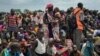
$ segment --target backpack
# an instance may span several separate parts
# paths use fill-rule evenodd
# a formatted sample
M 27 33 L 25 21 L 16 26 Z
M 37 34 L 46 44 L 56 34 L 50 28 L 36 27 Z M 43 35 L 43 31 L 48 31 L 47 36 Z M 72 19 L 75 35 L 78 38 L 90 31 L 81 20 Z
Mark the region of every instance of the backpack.
M 68 21 L 69 27 L 71 29 L 76 29 L 77 27 L 76 16 L 76 14 L 81 10 L 77 11 L 75 14 L 71 13 L 73 14 L 69 17 Z

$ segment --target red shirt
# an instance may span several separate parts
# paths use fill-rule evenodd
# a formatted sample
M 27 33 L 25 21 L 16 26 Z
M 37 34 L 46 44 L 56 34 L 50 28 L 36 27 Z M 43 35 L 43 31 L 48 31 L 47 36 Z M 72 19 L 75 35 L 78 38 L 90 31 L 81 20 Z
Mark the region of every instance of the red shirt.
M 59 56 L 69 56 L 68 51 L 66 51 Z M 61 49 L 57 48 L 57 50 L 62 50 L 64 48 L 59 48 Z M 54 56 L 58 56 L 60 55 L 56 55 Z
M 17 19 L 15 15 L 11 16 L 12 15 L 8 16 L 8 26 L 17 26 Z

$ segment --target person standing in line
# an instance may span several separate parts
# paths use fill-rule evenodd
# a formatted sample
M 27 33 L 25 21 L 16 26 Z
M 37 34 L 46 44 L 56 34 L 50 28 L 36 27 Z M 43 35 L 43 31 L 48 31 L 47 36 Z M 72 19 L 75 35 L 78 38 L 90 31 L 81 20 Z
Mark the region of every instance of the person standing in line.
M 17 33 L 16 35 L 18 24 L 17 20 L 18 21 L 16 14 L 15 16 L 15 12 L 13 8 L 12 10 L 11 8 L 10 15 L 8 15 L 7 20 L 7 29 L 10 34 L 10 38 L 15 37 L 16 37 Z
M 49 33 L 49 37 L 52 38 L 53 38 L 53 35 L 52 26 L 53 14 L 53 5 L 52 4 L 48 4 L 46 8 L 47 11 L 45 12 L 43 20 L 46 25 L 47 23 Z
M 84 20 L 83 8 L 83 4 L 82 3 L 78 3 L 77 7 L 74 9 L 74 13 L 76 17 L 76 22 L 77 26 L 73 34 L 73 39 L 74 45 L 75 43 L 80 51 L 80 44 L 82 36 L 82 32 L 84 29 L 84 24 L 83 20 Z

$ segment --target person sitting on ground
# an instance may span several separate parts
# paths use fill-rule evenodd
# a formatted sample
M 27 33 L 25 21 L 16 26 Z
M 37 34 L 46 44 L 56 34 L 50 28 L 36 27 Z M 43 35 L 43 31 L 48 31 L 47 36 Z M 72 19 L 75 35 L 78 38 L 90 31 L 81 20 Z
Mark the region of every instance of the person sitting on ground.
M 57 55 L 56 56 L 60 55 L 63 56 L 70 56 L 70 53 L 68 52 L 71 52 L 73 48 L 72 49 L 73 44 L 71 39 L 65 39 L 63 43 L 62 42 L 62 46 L 61 43 L 59 46 L 59 44 L 56 46 L 57 50 Z
M 49 41 L 47 48 L 47 52 L 48 56 L 55 56 L 57 54 L 57 50 L 55 44 L 55 40 L 51 40 L 53 41 Z
M 76 45 L 73 45 L 73 50 L 74 51 L 70 52 L 70 56 L 82 56 L 81 52 L 78 50 Z
M 2 51 L 0 52 L 0 56 L 10 56 L 10 52 L 8 47 L 8 43 L 4 40 L 3 39 L 2 46 Z

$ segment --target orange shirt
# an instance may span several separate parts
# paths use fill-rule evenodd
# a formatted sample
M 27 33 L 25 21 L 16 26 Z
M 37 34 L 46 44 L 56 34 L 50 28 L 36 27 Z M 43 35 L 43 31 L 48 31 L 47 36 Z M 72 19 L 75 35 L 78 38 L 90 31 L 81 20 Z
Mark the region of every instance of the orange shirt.
M 77 21 L 77 29 L 79 29 L 79 30 L 83 30 L 84 27 L 83 24 L 81 23 L 80 17 L 82 12 L 83 13 L 83 11 L 80 8 L 76 8 L 74 10 L 74 14 L 77 13 L 76 15 L 76 21 Z M 80 10 L 80 11 L 79 11 Z M 78 11 L 79 11 L 79 12 Z M 78 13 L 77 12 L 78 12 Z

